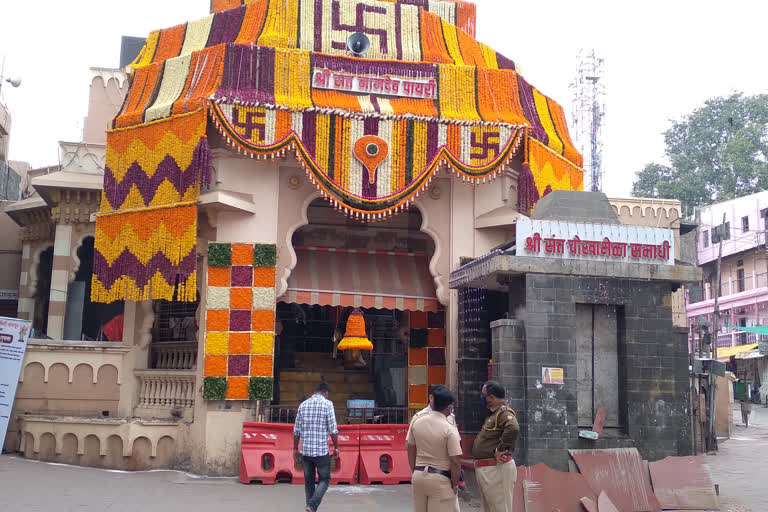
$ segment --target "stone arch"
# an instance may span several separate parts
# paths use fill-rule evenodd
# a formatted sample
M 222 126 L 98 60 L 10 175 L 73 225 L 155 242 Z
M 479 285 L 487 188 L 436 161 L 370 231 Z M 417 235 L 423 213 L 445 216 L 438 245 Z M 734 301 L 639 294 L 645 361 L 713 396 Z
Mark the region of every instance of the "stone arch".
M 640 206 L 634 206 L 632 209 L 632 217 L 640 218 L 644 217 L 643 210 Z
M 49 366 L 46 370 L 44 383 L 58 383 L 62 385 L 65 385 L 72 382 L 71 370 L 66 364 L 57 362 Z
M 280 297 L 286 293 L 288 285 L 288 280 L 297 263 L 297 257 L 292 240 L 296 231 L 309 223 L 308 216 L 308 209 L 310 204 L 315 200 L 321 197 L 320 194 L 313 189 L 303 200 L 299 210 L 299 219 L 288 227 L 285 234 L 284 243 L 288 253 L 288 263 L 283 270 L 282 276 L 280 276 L 277 284 L 276 297 Z
M 32 298 L 34 302 L 34 308 L 32 312 L 32 320 L 36 335 L 47 332 L 48 315 L 49 309 L 51 283 L 52 279 L 54 250 L 53 245 L 51 245 L 38 251 L 31 266 L 31 275 L 30 288 L 32 292 Z M 41 271 L 45 274 L 41 276 Z
M 106 468 L 121 469 L 124 467 L 124 458 L 123 439 L 118 435 L 111 435 L 106 440 L 106 454 L 103 461 Z
M 94 382 L 101 384 L 109 384 L 113 383 L 117 385 L 121 384 L 120 383 L 119 374 L 119 369 L 115 366 L 111 364 L 102 364 L 98 369 Z
M 38 458 L 42 461 L 51 462 L 56 460 L 56 439 L 53 433 L 49 432 L 46 432 L 40 435 L 38 453 Z
M 81 466 L 100 467 L 101 465 L 101 441 L 99 437 L 93 434 L 88 434 L 83 441 L 82 447 Z
M 170 468 L 176 466 L 176 441 L 170 436 L 163 436 L 158 440 L 156 445 L 154 462 L 153 466 L 157 468 Z
M 449 296 L 446 279 L 442 279 L 437 267 L 443 250 L 443 241 L 438 232 L 432 227 L 431 220 L 431 216 L 428 210 L 417 201 L 414 206 L 420 211 L 422 219 L 422 223 L 420 227 L 420 231 L 428 235 L 433 242 L 434 250 L 429 263 L 429 270 L 434 282 L 438 301 L 446 307 L 449 302 Z
M 656 212 L 654 208 L 650 206 L 649 206 L 645 208 L 644 216 L 647 217 L 654 217 L 656 216 Z
M 36 362 L 31 362 L 26 365 L 20 375 L 19 383 L 23 383 L 26 379 L 26 381 L 34 383 L 38 382 L 43 384 L 46 380 L 46 369 L 42 363 Z
M 298 211 L 299 215 L 295 222 L 289 225 L 285 232 L 283 242 L 288 254 L 288 260 L 282 269 L 282 275 L 278 267 L 278 280 L 276 288 L 276 297 L 282 297 L 287 291 L 289 277 L 297 265 L 297 255 L 292 243 L 294 235 L 300 228 L 309 225 L 308 210 L 312 202 L 322 197 L 319 193 L 313 190 L 304 197 Z M 419 212 L 422 221 L 419 230 L 427 235 L 432 241 L 434 250 L 428 266 L 435 285 L 437 298 L 444 305 L 448 305 L 449 295 L 446 283 L 441 277 L 437 267 L 443 250 L 441 239 L 438 232 L 433 229 L 429 213 L 424 206 L 417 202 L 413 205 Z M 279 261 L 278 266 L 281 266 Z
M 151 441 L 147 437 L 141 436 L 134 439 L 130 456 L 125 467 L 130 470 L 145 470 L 152 469 L 152 453 L 153 449 Z
M 24 432 L 22 440 L 22 445 L 20 450 L 23 454 L 25 458 L 34 458 L 35 439 L 33 434 L 30 432 Z
M 91 365 L 87 363 L 78 363 L 72 371 L 70 377 L 70 383 L 78 385 L 87 385 L 96 383 L 96 373 Z
M 671 208 L 670 208 L 668 213 L 671 220 L 676 220 L 680 218 L 680 212 L 677 208 L 673 207 Z
M 62 463 L 75 465 L 79 463 L 78 447 L 78 439 L 73 433 L 65 433 L 60 439 L 58 453 L 59 451 L 58 460 Z
M 619 211 L 619 216 L 624 216 L 631 217 L 632 213 L 628 205 L 622 205 Z

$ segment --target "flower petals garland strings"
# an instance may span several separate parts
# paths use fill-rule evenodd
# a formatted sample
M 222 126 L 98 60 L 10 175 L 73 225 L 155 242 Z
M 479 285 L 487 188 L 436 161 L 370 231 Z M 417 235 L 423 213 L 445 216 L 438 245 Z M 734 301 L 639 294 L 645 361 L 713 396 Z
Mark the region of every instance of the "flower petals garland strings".
M 206 111 L 201 110 L 144 125 L 113 130 L 107 133 L 106 165 L 101 208 L 96 220 L 94 273 L 92 280 L 92 301 L 107 303 L 119 300 L 176 299 L 187 302 L 196 300 L 196 270 L 197 202 L 201 186 L 210 180 L 211 157 L 206 135 Z

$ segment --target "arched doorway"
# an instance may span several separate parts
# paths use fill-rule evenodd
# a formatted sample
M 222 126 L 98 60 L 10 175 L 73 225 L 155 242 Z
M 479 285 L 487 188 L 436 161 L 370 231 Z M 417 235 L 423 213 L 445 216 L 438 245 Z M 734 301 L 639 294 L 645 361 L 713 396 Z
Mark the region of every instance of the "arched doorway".
M 367 223 L 348 218 L 335 210 L 325 201 L 318 199 L 308 205 L 307 214 L 308 223 L 293 234 L 292 245 L 296 253 L 296 265 L 289 278 L 286 293 L 277 300 L 276 366 L 275 397 L 282 409 L 289 409 L 311 395 L 315 385 L 323 379 L 330 384 L 340 422 L 353 422 L 361 412 L 346 409 L 349 400 L 365 400 L 390 422 L 407 421 L 409 397 L 409 338 L 415 317 L 421 323 L 444 327 L 444 312 L 437 299 L 434 280 L 428 267 L 435 250 L 433 240 L 421 230 L 422 217 L 418 209 L 414 208 L 386 221 Z M 343 335 L 348 317 L 355 307 L 363 312 L 368 336 L 375 348 L 357 357 L 334 352 L 335 346 Z

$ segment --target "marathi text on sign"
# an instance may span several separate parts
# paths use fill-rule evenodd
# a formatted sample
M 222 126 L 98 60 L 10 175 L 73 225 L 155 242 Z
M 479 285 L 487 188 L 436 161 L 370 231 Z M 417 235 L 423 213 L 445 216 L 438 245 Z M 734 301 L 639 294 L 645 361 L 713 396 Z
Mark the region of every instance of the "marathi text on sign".
M 540 253 L 543 245 L 544 253 L 553 255 L 564 254 L 567 247 L 569 255 L 578 256 L 594 256 L 620 258 L 626 258 L 628 254 L 632 259 L 639 259 L 660 260 L 665 262 L 669 259 L 671 246 L 667 240 L 658 245 L 634 243 L 613 242 L 607 237 L 600 241 L 581 240 L 577 235 L 569 240 L 552 237 L 543 239 L 538 232 L 526 238 L 525 247 L 526 252 Z
M 433 79 L 408 79 L 394 78 L 389 76 L 381 77 L 364 76 L 335 72 L 325 69 L 314 68 L 313 73 L 312 86 L 316 88 L 362 93 L 386 95 L 422 99 L 436 99 L 437 82 Z

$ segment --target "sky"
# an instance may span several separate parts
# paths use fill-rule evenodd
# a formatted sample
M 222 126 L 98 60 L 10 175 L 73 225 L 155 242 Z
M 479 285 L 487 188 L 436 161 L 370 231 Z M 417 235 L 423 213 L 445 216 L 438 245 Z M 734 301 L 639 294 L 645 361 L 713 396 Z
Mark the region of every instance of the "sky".
M 575 77 L 578 51 L 593 48 L 605 61 L 606 106 L 603 133 L 603 191 L 612 197 L 629 196 L 634 176 L 647 163 L 664 161 L 663 132 L 675 121 L 700 106 L 709 98 L 739 91 L 749 94 L 765 93 L 768 86 L 768 68 L 765 57 L 764 23 L 768 16 L 768 3 L 764 0 L 663 0 L 627 2 L 588 0 L 477 0 L 477 38 L 516 62 L 526 79 L 570 112 L 573 95 L 569 85 Z M 28 161 L 35 167 L 58 163 L 58 141 L 80 141 L 87 102 L 91 67 L 117 67 L 122 35 L 146 37 L 150 31 L 206 16 L 211 0 L 71 0 L 39 0 L 35 2 L 4 2 L 0 10 L 0 60 L 5 57 L 5 77 L 19 77 L 24 81 L 18 89 L 4 83 L 0 95 L 13 117 L 9 158 Z

